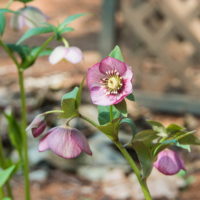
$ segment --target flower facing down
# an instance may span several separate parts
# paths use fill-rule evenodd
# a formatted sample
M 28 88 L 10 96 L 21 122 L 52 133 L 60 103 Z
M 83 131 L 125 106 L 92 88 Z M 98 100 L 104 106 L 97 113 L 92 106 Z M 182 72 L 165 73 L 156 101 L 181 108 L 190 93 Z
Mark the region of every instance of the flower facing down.
M 80 131 L 74 128 L 73 128 L 53 127 L 55 128 L 50 129 L 47 133 L 40 141 L 39 146 L 39 150 L 40 152 L 48 150 L 52 151 L 59 156 L 65 158 L 74 158 L 78 156 L 83 152 L 88 153 L 86 154 L 92 155 L 89 145 L 86 138 L 85 137 Z
M 127 96 L 132 93 L 132 80 L 133 74 L 131 68 L 126 64 L 114 58 L 110 57 L 105 57 L 101 62 L 94 65 L 90 68 L 88 69 L 87 76 L 87 84 L 89 88 L 92 101 L 95 104 L 105 106 L 116 104 L 120 102 Z
M 83 59 L 83 54 L 81 50 L 77 47 L 73 46 L 69 47 L 61 46 L 59 46 L 55 48 L 52 52 L 49 57 L 49 61 L 51 64 L 55 64 L 61 61 L 62 60 L 66 60 L 74 64 L 81 62 Z
M 154 167 L 155 167 L 162 173 L 166 175 L 173 175 L 177 173 L 182 169 L 185 170 L 184 164 L 183 161 L 178 154 L 174 151 L 167 149 L 165 149 L 158 154 L 156 162 L 154 162 Z
M 45 130 L 47 125 L 45 119 L 46 118 L 42 115 L 38 115 L 38 117 L 37 115 L 28 127 L 27 127 L 26 131 L 30 133 L 35 137 L 37 137 L 42 134 Z
M 14 30 L 20 30 L 25 26 L 29 27 L 30 28 L 36 27 L 40 26 L 47 21 L 47 16 L 42 13 L 38 8 L 31 6 L 27 6 L 27 7 L 19 9 L 16 14 L 15 14 L 12 16 L 10 24 L 11 26 Z

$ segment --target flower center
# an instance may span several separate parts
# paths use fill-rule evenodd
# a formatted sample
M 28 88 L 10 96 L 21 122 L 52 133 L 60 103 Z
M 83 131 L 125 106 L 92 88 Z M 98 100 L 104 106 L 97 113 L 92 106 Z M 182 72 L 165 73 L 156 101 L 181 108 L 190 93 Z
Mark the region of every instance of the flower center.
M 122 83 L 122 78 L 117 70 L 113 70 L 111 71 L 107 71 L 106 74 L 107 76 L 101 80 L 102 86 L 104 88 L 107 95 L 112 94 L 118 94 L 119 90 L 120 90 L 123 84 Z

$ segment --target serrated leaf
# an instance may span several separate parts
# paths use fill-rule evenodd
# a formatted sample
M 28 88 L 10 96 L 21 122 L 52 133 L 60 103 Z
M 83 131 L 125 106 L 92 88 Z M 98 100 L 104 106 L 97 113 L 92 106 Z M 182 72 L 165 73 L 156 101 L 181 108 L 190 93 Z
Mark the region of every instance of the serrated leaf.
M 135 101 L 135 98 L 132 92 L 131 94 L 129 94 L 126 98 L 131 101 Z
M 54 32 L 54 28 L 51 26 L 47 26 L 43 27 L 38 27 L 30 29 L 26 32 L 24 34 L 18 41 L 17 44 L 19 44 L 32 37 L 38 35 L 48 33 Z
M 143 142 L 136 141 L 133 143 L 133 147 L 137 154 L 140 164 L 142 171 L 142 177 L 143 179 L 147 178 L 150 174 L 152 170 L 153 166 L 153 158 L 150 151 L 150 147 L 146 144 Z
M 119 60 L 123 62 L 124 60 L 124 59 L 119 46 L 117 44 L 111 52 L 110 52 L 109 56 Z
M 15 169 L 15 165 L 13 165 L 8 168 L 0 171 L 0 187 L 5 186 L 3 185 L 7 182 L 14 171 Z
M 98 120 L 100 125 L 103 125 L 109 122 L 110 122 L 110 106 L 100 106 L 96 107 L 98 108 Z M 113 105 L 112 113 L 113 111 L 113 119 L 119 118 L 121 114 L 120 113 Z
M 135 124 L 131 118 L 124 118 L 120 121 L 120 125 L 125 123 L 126 124 L 127 124 L 131 127 L 132 133 L 133 134 L 135 135 L 137 131 L 137 128 Z
M 2 36 L 4 32 L 6 23 L 6 19 L 4 13 L 0 12 L 0 35 Z
M 127 117 L 128 113 L 127 115 L 127 108 L 126 101 L 124 100 L 119 103 L 114 105 L 117 110 L 125 117 Z

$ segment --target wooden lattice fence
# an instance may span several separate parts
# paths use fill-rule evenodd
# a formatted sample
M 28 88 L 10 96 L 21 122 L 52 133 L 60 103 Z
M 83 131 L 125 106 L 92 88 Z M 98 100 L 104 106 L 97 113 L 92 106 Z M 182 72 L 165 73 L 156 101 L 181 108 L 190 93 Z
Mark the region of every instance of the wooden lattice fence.
M 119 10 L 123 19 L 122 27 L 120 31 L 125 32 L 120 39 L 123 47 L 123 37 L 127 37 L 124 39 L 129 47 L 129 55 L 133 54 L 137 55 L 138 63 L 137 62 L 138 67 L 134 67 L 136 72 L 138 89 L 143 92 L 138 92 L 138 98 L 146 105 L 156 109 L 161 109 L 170 111 L 174 110 L 178 112 L 189 111 L 200 115 L 200 30 L 200 0 L 121 0 Z M 137 53 L 137 48 L 131 48 L 131 44 L 137 43 L 138 39 L 143 45 L 145 50 L 144 52 L 148 51 L 150 55 L 154 57 L 159 62 L 150 69 L 142 64 L 145 59 L 148 60 L 147 54 L 141 52 L 141 46 L 138 55 Z M 107 25 L 105 22 L 103 28 L 107 30 L 114 27 L 108 25 L 109 17 L 108 19 L 109 13 L 107 13 Z M 109 44 L 108 40 L 110 37 L 110 44 L 113 42 L 114 34 L 107 37 L 107 44 Z M 178 91 L 179 95 L 165 94 L 166 91 L 174 93 Z M 114 5 L 118 1 L 110 0 Z M 113 18 L 112 13 L 109 15 Z M 152 103 L 156 100 L 156 104 Z M 154 94 L 155 91 L 160 93 L 158 93 Z

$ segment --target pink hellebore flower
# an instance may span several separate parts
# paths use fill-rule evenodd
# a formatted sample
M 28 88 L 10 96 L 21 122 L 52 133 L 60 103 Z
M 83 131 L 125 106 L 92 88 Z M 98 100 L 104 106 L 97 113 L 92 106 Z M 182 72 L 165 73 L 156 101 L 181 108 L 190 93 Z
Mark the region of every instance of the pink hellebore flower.
M 47 21 L 48 17 L 41 12 L 38 8 L 32 6 L 28 6 L 24 8 L 20 8 L 22 9 L 18 10 L 18 13 L 17 13 L 12 16 L 10 24 L 13 29 L 16 30 L 20 30 L 25 26 L 29 27 L 30 28 L 36 27 L 40 26 Z
M 81 50 L 77 47 L 73 46 L 69 47 L 61 46 L 59 46 L 55 48 L 52 52 L 49 57 L 49 62 L 52 64 L 56 64 L 62 60 L 64 59 L 74 64 L 81 62 L 83 58 L 83 54 Z
M 132 80 L 133 74 L 131 68 L 126 64 L 114 58 L 107 56 L 109 57 L 104 58 L 101 62 L 94 65 L 90 68 L 88 69 L 87 76 L 87 84 L 89 88 L 92 101 L 95 104 L 105 106 L 116 104 L 120 102 L 127 96 L 132 93 Z
M 184 164 L 182 159 L 180 157 L 176 152 L 169 149 L 165 149 L 158 154 L 156 162 L 154 162 L 154 167 L 155 167 L 162 173 L 166 175 L 173 175 L 177 173 L 182 169 L 185 170 Z
M 80 131 L 74 128 L 55 127 L 51 129 L 47 132 L 47 133 L 40 141 L 39 146 L 39 150 L 40 152 L 48 150 L 52 151 L 59 156 L 65 158 L 74 158 L 78 156 L 83 152 L 88 153 L 86 154 L 92 155 L 89 145 L 86 138 L 85 137 Z
M 28 127 L 27 127 L 26 131 L 32 133 L 33 136 L 36 137 L 37 137 L 42 134 L 45 130 L 47 125 L 46 124 L 45 117 L 42 115 L 38 115 L 38 117 L 37 115 Z

